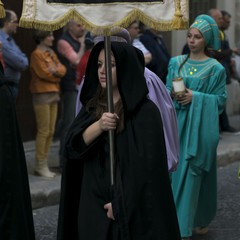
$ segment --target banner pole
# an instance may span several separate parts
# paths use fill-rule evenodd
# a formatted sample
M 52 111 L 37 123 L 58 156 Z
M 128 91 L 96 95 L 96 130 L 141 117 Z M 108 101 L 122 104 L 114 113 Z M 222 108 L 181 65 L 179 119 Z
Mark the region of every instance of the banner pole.
M 111 68 L 112 70 L 111 63 L 111 45 L 110 36 L 104 36 L 105 56 L 106 70 L 105 68 L 106 73 L 107 83 L 107 104 L 108 112 L 109 112 L 113 113 L 114 111 L 113 99 L 112 86 L 112 75 Z M 115 160 L 115 155 L 114 136 L 114 130 L 109 130 L 109 148 L 110 168 L 110 182 L 111 186 L 113 186 L 115 182 L 114 170 Z

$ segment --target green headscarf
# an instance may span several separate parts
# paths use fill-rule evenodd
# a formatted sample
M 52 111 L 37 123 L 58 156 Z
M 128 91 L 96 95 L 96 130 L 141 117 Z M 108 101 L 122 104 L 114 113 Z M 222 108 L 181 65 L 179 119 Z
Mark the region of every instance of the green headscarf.
M 199 30 L 203 36 L 207 47 L 215 50 L 219 50 L 221 46 L 220 37 L 220 32 L 217 24 L 213 18 L 207 15 L 202 14 L 197 17 L 194 22 L 190 27 L 191 28 L 195 28 Z

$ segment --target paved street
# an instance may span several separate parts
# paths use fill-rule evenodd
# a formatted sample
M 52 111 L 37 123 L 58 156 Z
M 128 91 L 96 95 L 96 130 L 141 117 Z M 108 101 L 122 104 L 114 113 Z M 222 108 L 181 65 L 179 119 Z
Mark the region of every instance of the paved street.
M 219 167 L 218 174 L 218 209 L 217 216 L 211 224 L 209 233 L 206 235 L 201 237 L 199 236 L 193 236 L 193 240 L 240 240 L 240 179 L 237 178 L 237 172 L 240 165 L 240 161 L 237 161 L 228 165 L 224 167 Z M 34 217 L 36 233 L 36 240 L 56 240 L 56 233 L 58 210 L 58 206 L 52 206 L 34 210 Z
M 47 207 L 46 207 L 35 210 L 33 212 L 35 226 L 36 240 L 56 240 L 57 223 L 58 213 L 58 205 L 53 206 Z
M 218 171 L 218 209 L 216 217 L 210 226 L 210 230 L 208 234 L 202 237 L 194 236 L 193 240 L 240 240 L 240 179 L 237 178 L 238 167 L 240 166 L 240 161 L 236 162 L 224 167 L 220 167 Z

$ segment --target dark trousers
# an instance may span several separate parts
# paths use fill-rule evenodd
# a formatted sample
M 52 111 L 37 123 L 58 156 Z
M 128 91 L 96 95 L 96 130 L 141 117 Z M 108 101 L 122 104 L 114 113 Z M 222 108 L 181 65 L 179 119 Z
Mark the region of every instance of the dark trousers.
M 220 130 L 225 131 L 223 130 L 228 130 L 230 126 L 229 123 L 228 117 L 226 111 L 226 107 L 223 112 L 219 115 L 219 118 Z
M 61 96 L 61 108 L 62 106 L 61 112 L 62 116 L 61 117 L 61 128 L 60 147 L 60 167 L 62 167 L 63 163 L 64 155 L 65 139 L 69 128 L 75 117 L 76 105 L 77 91 L 65 91 L 67 92 L 63 92 Z

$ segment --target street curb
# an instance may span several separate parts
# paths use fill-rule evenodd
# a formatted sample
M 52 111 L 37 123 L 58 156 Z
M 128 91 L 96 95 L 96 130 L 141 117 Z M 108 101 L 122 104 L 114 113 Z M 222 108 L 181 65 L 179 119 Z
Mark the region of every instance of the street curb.
M 46 178 L 29 175 L 30 188 L 32 204 L 32 208 L 35 209 L 53 205 L 59 204 L 60 194 L 61 176 L 59 175 L 55 177 L 56 178 L 50 180 Z
M 32 209 L 36 209 L 53 205 L 59 204 L 60 195 L 61 175 L 57 172 L 57 176 L 51 179 L 38 176 L 34 176 L 35 154 L 35 141 L 23 142 L 26 159 L 26 162 L 29 175 L 29 182 L 32 204 Z M 57 142 L 53 142 L 51 148 L 49 152 L 48 163 L 50 167 L 59 167 L 59 141 L 55 141 Z
M 225 166 L 236 161 L 240 159 L 240 149 L 238 148 L 236 149 L 232 149 L 222 153 L 217 156 L 218 166 Z

